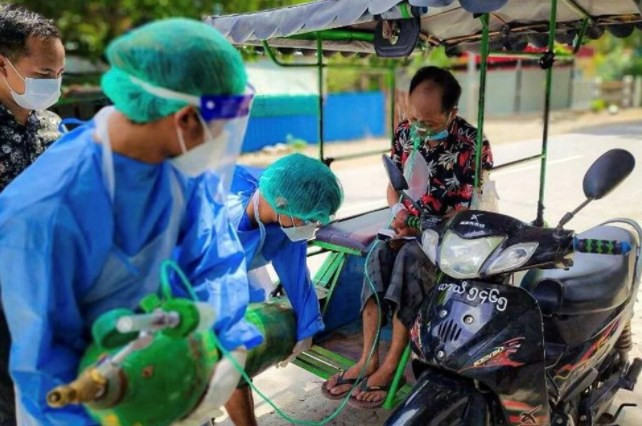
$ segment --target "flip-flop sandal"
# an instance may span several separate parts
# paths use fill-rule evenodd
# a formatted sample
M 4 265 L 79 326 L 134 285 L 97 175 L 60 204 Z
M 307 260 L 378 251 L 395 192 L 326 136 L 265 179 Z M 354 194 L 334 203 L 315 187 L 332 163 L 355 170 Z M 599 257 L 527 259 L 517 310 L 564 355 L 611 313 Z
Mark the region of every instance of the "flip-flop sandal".
M 384 403 L 387 397 L 387 392 L 390 390 L 391 384 L 379 386 L 367 386 L 367 380 L 364 380 L 360 386 L 360 390 L 364 392 L 375 392 L 379 391 L 386 392 L 385 396 L 379 400 L 375 401 L 367 401 L 359 400 L 352 396 L 349 399 L 348 403 L 351 407 L 359 409 L 375 409 L 381 407 Z
M 354 390 L 351 388 L 341 393 L 337 394 L 332 393 L 328 386 L 328 381 L 325 381 L 322 386 L 321 389 L 322 394 L 327 398 L 331 400 L 335 400 L 344 399 L 345 395 Z M 350 379 L 344 378 L 345 371 L 341 371 L 333 388 L 338 386 L 347 385 L 353 385 L 357 383 L 357 379 Z M 363 377 L 361 380 L 367 379 L 367 377 Z

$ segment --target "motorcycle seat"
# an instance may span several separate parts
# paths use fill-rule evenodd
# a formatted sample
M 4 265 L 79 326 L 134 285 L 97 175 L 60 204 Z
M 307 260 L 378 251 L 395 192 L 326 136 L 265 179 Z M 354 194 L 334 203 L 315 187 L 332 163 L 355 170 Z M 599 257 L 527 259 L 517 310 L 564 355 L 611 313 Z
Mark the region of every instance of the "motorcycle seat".
M 635 256 L 632 252 L 626 255 L 603 255 L 597 254 L 575 253 L 573 266 L 566 270 L 554 269 L 535 269 L 528 272 L 522 283 L 522 287 L 530 291 L 540 304 L 543 314 L 576 315 L 610 310 L 619 306 L 626 301 L 630 294 L 635 264 Z M 637 245 L 631 233 L 624 229 L 613 226 L 598 226 L 579 234 L 577 238 L 585 238 L 624 241 L 636 249 Z
M 386 227 L 390 218 L 390 208 L 385 208 L 369 212 L 352 217 L 335 221 L 321 228 L 317 233 L 314 241 L 318 241 L 335 245 L 358 251 L 363 255 L 367 253 L 369 245 L 376 237 L 378 231 L 382 228 Z

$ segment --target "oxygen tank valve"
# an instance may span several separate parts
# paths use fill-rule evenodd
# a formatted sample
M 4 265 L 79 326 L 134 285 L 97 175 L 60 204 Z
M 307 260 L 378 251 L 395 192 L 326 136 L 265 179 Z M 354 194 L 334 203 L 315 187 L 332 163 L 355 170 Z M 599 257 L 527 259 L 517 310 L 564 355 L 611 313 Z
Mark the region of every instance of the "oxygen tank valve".
M 101 375 L 96 368 L 90 368 L 84 372 L 75 380 L 68 384 L 59 386 L 55 388 L 47 394 L 47 402 L 50 407 L 59 408 L 74 404 L 79 404 L 93 401 L 99 398 L 105 391 L 107 386 L 107 379 Z

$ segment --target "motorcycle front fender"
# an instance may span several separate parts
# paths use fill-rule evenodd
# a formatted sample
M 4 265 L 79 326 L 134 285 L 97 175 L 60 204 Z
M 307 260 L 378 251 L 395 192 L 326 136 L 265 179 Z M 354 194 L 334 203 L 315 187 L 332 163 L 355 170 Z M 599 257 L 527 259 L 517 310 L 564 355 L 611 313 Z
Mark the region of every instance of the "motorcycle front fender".
M 447 426 L 451 425 L 484 426 L 489 425 L 489 411 L 486 399 L 474 386 L 471 380 L 428 367 L 422 374 L 406 399 L 393 413 L 384 425 L 389 426 Z

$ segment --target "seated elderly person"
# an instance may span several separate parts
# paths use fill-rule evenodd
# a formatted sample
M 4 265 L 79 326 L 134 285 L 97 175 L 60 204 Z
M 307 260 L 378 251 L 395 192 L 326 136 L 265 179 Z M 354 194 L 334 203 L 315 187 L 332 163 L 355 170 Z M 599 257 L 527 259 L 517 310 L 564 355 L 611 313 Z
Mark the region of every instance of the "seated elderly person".
M 352 393 L 349 404 L 358 408 L 377 408 L 383 404 L 402 354 L 409 341 L 409 332 L 422 302 L 433 286 L 437 270 L 422 250 L 418 242 L 419 231 L 407 226 L 407 218 L 421 214 L 409 204 L 398 205 L 399 194 L 389 185 L 387 192 L 388 203 L 397 211 L 392 224 L 397 236 L 389 242 L 378 244 L 370 255 L 366 267 L 366 278 L 362 292 L 363 348 L 360 360 L 351 368 L 333 376 L 323 384 L 322 393 L 330 399 L 341 399 L 351 390 L 363 367 L 366 378 Z M 461 92 L 460 85 L 451 73 L 438 67 L 430 66 L 419 69 L 410 82 L 408 119 L 400 123 L 395 133 L 391 158 L 403 173 L 414 151 L 421 154 L 427 166 L 428 187 L 418 203 L 422 210 L 433 215 L 449 216 L 469 207 L 474 190 L 477 129 L 457 115 L 457 105 Z M 388 313 L 392 318 L 392 337 L 390 349 L 381 362 L 377 350 L 366 365 L 371 346 L 376 343 L 378 310 L 371 284 L 380 298 L 385 320 Z M 482 169 L 489 170 L 492 166 L 492 156 L 488 140 L 483 140 Z

